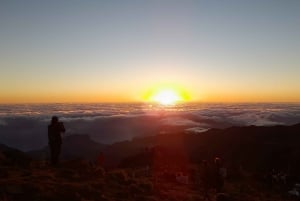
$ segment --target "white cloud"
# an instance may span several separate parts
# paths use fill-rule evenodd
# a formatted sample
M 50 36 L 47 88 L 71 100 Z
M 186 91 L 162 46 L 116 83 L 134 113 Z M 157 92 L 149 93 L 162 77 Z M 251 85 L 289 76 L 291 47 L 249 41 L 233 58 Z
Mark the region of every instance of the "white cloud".
M 200 126 L 200 124 L 201 123 L 197 122 L 187 119 L 179 117 L 168 117 L 163 119 L 162 118 L 161 123 L 165 125 L 180 126 Z
M 191 128 L 185 129 L 187 132 L 200 133 L 204 132 L 210 129 L 199 127 L 193 127 Z

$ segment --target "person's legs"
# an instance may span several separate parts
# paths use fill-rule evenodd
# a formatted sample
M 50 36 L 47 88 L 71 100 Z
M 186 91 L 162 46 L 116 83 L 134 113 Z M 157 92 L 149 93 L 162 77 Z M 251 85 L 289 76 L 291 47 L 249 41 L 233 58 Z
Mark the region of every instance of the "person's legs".
M 55 149 L 55 164 L 57 164 L 59 160 L 59 155 L 61 151 L 61 145 L 60 144 L 56 144 Z
M 209 188 L 207 184 L 204 184 L 204 189 L 203 187 L 204 193 L 203 191 L 204 196 L 204 200 L 209 200 L 210 201 L 209 192 Z
M 50 151 L 50 162 L 52 166 L 55 162 L 55 148 L 53 144 L 51 144 L 49 145 Z
M 59 155 L 61 150 L 61 145 L 59 144 L 52 144 L 51 146 L 50 144 L 51 154 L 51 163 L 52 165 L 56 165 L 58 162 Z
M 217 179 L 216 188 L 216 192 L 219 193 L 221 192 L 224 184 L 224 180 L 220 177 Z

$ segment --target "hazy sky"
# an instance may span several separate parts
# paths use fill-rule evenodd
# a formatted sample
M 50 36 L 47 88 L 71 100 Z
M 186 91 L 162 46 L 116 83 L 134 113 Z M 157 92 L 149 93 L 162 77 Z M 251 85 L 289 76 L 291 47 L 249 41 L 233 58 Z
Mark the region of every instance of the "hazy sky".
M 140 101 L 145 92 L 155 86 L 164 84 L 180 86 L 188 92 L 192 101 L 271 101 L 300 102 L 300 0 L 205 0 L 201 1 L 151 0 L 119 1 L 109 0 L 105 1 L 95 0 L 45 1 L 41 0 L 31 1 L 0 0 L 0 103 L 33 102 Z

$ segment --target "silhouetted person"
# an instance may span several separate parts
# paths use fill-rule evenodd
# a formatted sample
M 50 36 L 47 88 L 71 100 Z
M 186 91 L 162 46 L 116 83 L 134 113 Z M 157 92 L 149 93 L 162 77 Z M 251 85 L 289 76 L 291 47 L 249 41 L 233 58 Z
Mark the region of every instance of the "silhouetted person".
M 214 163 L 215 161 L 214 166 L 214 176 L 216 192 L 219 193 L 220 193 L 224 185 L 224 180 L 226 176 L 227 173 L 226 168 L 224 168 L 222 164 L 222 160 L 220 158 L 216 157 Z
M 209 200 L 209 201 L 211 200 L 209 196 L 209 190 L 211 186 L 211 170 L 209 166 L 208 161 L 204 160 L 202 164 L 203 165 L 202 167 L 201 178 L 203 186 L 204 200 Z
M 50 150 L 51 158 L 51 163 L 52 165 L 56 165 L 58 162 L 59 155 L 61 151 L 62 138 L 61 135 L 62 132 L 65 132 L 65 129 L 63 123 L 58 121 L 58 117 L 57 116 L 53 116 L 51 122 L 51 123 L 48 127 L 48 138 Z

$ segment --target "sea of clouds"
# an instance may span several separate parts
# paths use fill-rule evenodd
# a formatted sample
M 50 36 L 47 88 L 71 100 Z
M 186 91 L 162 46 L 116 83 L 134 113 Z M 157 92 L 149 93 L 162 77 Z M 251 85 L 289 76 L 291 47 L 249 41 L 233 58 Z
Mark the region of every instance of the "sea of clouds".
M 50 122 L 51 117 L 55 115 L 59 116 L 61 121 L 63 121 L 67 130 L 65 135 L 80 134 L 88 134 L 96 141 L 104 143 L 111 143 L 123 140 L 129 140 L 136 137 L 140 137 L 173 131 L 184 131 L 196 133 L 205 131 L 210 128 L 224 128 L 232 126 L 240 126 L 255 125 L 259 126 L 282 125 L 289 125 L 300 123 L 300 104 L 207 104 L 192 103 L 166 107 L 157 105 L 141 104 L 29 104 L 7 105 L 0 105 L 0 144 L 5 144 L 25 151 L 37 149 L 44 147 L 47 143 L 47 126 Z

